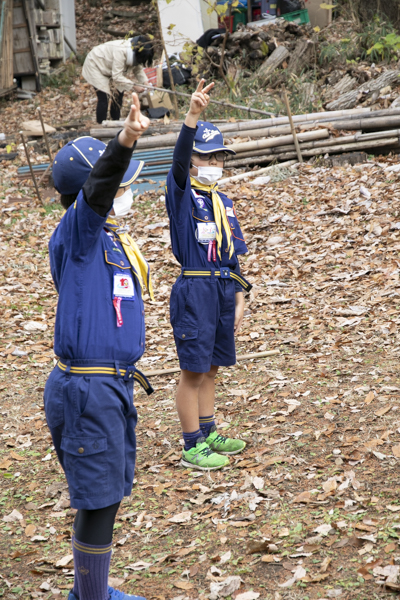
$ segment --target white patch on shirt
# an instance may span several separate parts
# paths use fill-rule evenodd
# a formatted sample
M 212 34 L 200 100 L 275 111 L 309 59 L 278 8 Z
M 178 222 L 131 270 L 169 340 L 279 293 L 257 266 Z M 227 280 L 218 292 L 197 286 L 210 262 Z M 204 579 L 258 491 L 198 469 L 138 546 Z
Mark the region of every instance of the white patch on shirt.
M 114 282 L 113 293 L 114 297 L 129 298 L 134 298 L 134 286 L 132 277 L 128 274 L 124 273 L 114 273 Z
M 201 243 L 207 243 L 216 239 L 216 222 L 209 222 L 207 223 L 197 223 L 198 241 Z
M 233 217 L 234 219 L 235 215 L 233 207 L 226 207 L 226 215 L 229 217 Z

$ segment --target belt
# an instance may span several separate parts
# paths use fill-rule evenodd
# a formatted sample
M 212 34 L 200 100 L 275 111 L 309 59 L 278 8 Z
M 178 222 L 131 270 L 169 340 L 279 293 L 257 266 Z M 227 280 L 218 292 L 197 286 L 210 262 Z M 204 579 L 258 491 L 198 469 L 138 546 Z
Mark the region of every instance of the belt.
M 182 275 L 186 277 L 213 277 L 211 276 L 219 277 L 223 279 L 232 279 L 238 282 L 247 293 L 254 287 L 244 278 L 240 275 L 231 270 L 227 267 L 223 267 L 219 269 L 213 269 L 209 270 L 205 269 L 201 269 L 182 268 Z
M 60 359 L 57 363 L 58 368 L 68 375 L 88 375 L 111 376 L 121 377 L 125 381 L 132 379 L 137 380 L 149 396 L 154 390 L 145 375 L 134 366 L 126 363 L 120 363 L 117 361 L 75 360 Z

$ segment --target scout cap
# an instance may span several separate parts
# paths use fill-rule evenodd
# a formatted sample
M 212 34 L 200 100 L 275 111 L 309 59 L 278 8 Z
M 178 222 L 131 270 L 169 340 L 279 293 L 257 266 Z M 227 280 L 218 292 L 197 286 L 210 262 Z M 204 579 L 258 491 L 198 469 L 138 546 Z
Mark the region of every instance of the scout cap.
M 90 136 L 84 136 L 71 141 L 62 148 L 58 152 L 54 159 L 52 173 L 55 187 L 60 194 L 68 195 L 78 193 L 81 189 L 86 181 L 94 165 L 107 147 L 104 143 Z M 120 187 L 126 187 L 136 180 L 144 166 L 144 161 L 131 160 L 130 164 L 121 181 Z
M 212 123 L 199 120 L 197 125 L 198 125 L 194 140 L 193 151 L 200 154 L 208 154 L 221 151 L 227 152 L 231 154 L 236 154 L 236 152 L 223 145 L 223 137 L 219 129 L 214 125 Z

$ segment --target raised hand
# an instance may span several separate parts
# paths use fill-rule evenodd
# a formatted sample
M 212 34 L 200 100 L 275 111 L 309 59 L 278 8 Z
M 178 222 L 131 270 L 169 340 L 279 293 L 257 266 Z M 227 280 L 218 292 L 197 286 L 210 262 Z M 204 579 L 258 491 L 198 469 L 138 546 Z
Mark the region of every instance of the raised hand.
M 119 135 L 119 143 L 123 146 L 132 147 L 135 141 L 139 139 L 149 126 L 150 122 L 148 118 L 143 115 L 140 110 L 140 102 L 136 93 L 132 93 L 132 103 L 129 115 L 125 119 L 123 131 Z
M 196 115 L 200 115 L 203 110 L 208 106 L 210 98 L 208 92 L 215 86 L 214 82 L 212 82 L 205 87 L 204 88 L 205 80 L 201 79 L 198 85 L 196 91 L 192 95 L 190 104 L 189 113 Z
M 198 120 L 203 110 L 208 106 L 210 99 L 208 92 L 216 85 L 212 82 L 205 87 L 204 88 L 205 80 L 201 79 L 197 87 L 196 91 L 192 94 L 190 104 L 189 110 L 186 116 L 185 123 L 188 127 L 195 128 Z

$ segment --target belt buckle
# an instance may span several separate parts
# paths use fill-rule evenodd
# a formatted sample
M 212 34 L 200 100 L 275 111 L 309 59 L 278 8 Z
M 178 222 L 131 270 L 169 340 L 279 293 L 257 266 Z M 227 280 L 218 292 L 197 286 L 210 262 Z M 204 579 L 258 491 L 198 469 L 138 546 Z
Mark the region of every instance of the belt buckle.
M 230 278 L 230 269 L 226 267 L 224 267 L 220 269 L 220 274 L 221 278 Z
M 135 371 L 136 371 L 135 367 L 131 365 L 126 368 L 126 371 L 124 376 L 124 380 L 127 381 L 134 378 Z

